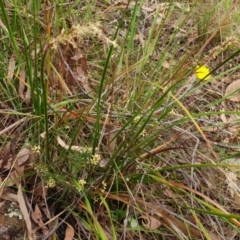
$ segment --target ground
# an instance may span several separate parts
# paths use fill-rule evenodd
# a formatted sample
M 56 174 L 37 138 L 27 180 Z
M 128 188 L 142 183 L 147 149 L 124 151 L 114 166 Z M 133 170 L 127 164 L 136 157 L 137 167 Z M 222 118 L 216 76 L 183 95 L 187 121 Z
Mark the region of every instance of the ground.
M 51 3 L 46 1 L 40 5 L 31 1 L 26 5 L 21 1 L 1 4 L 3 36 L 1 57 L 0 110 L 1 223 L 0 231 L 6 239 L 185 239 L 239 239 L 240 180 L 239 175 L 239 100 L 238 94 L 240 70 L 238 21 L 239 5 L 233 1 L 188 1 L 175 1 L 167 2 L 146 0 L 139 3 L 132 1 L 84 1 Z

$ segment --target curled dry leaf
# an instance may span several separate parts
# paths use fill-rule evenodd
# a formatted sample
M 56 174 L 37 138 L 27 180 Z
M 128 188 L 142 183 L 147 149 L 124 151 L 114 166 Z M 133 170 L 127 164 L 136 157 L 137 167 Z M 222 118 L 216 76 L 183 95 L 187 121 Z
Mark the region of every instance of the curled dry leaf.
M 29 158 L 30 154 L 30 149 L 26 148 L 22 148 L 24 149 L 21 149 L 17 156 L 16 160 L 19 166 L 26 162 Z
M 6 193 L 2 196 L 1 197 L 2 199 L 15 202 L 18 202 L 18 198 L 17 194 L 10 193 Z
M 6 27 L 2 21 L 0 19 L 0 27 L 8 34 L 9 34 L 8 31 L 7 27 Z
M 92 150 L 90 149 L 85 147 L 75 146 L 71 146 L 71 149 L 69 145 L 68 145 L 58 136 L 57 139 L 58 144 L 62 147 L 68 150 L 69 149 L 80 152 L 81 153 L 88 152 Z
M 235 194 L 234 197 L 233 207 L 236 209 L 240 209 L 240 194 Z
M 109 161 L 109 159 L 102 159 L 101 161 L 100 159 L 99 165 L 101 168 L 105 168 L 107 165 Z
M 72 226 L 68 224 L 65 232 L 65 236 L 64 240 L 72 240 L 74 237 L 74 230 Z
M 240 80 L 237 80 L 233 82 L 229 85 L 228 86 L 225 91 L 225 95 L 226 97 L 229 96 L 229 98 L 227 98 L 231 101 L 235 102 L 239 102 L 240 100 L 240 91 L 239 93 L 240 87 Z
M 23 118 L 15 122 L 9 126 L 0 131 L 0 136 L 4 136 L 4 134 L 5 134 L 9 133 L 7 132 L 21 124 L 22 123 L 28 118 L 26 117 Z
M 85 73 L 81 66 L 78 66 L 76 69 L 76 74 L 77 80 L 81 83 L 83 88 L 87 94 L 89 94 L 93 92 L 93 90 L 90 86 L 89 81 L 86 75 L 85 74 Z
M 19 74 L 19 87 L 18 92 L 21 99 L 24 100 L 24 96 L 25 84 L 25 71 L 22 69 Z
M 80 49 L 76 49 L 76 54 L 70 59 L 77 61 L 78 61 L 79 65 L 80 64 L 83 71 L 87 76 L 88 71 L 87 68 L 88 68 L 87 63 L 87 61 L 85 57 L 82 53 Z
M 41 211 L 36 203 L 34 210 L 31 214 L 31 216 L 35 223 L 37 223 L 39 227 L 40 227 L 42 231 L 44 236 L 47 235 L 48 231 L 48 229 L 44 224 L 43 220 L 42 219 L 42 215 Z
M 239 115 L 235 114 L 231 114 L 228 119 L 228 122 L 231 123 L 237 123 L 235 122 L 239 121 Z
M 236 193 L 240 190 L 237 186 L 237 175 L 233 172 L 226 172 L 228 173 L 224 173 L 226 174 L 226 178 L 228 178 L 226 180 L 230 194 L 232 198 L 233 198 Z
M 36 203 L 34 211 L 31 213 L 31 216 L 35 223 L 37 223 L 39 225 L 40 222 L 41 224 L 42 220 L 42 214 L 37 204 Z
M 46 138 L 46 132 L 44 132 L 40 134 L 40 137 L 44 139 Z
M 139 30 L 137 35 L 136 35 L 134 39 L 137 41 L 139 41 L 142 47 L 146 46 L 145 45 L 145 43 L 144 36 L 140 30 Z
M 17 187 L 20 183 L 19 174 L 17 170 L 13 170 L 9 175 L 9 179 L 11 179 L 11 182 L 10 180 L 7 186 L 13 186 L 15 184 Z
M 9 61 L 8 69 L 7 78 L 8 82 L 11 82 L 12 78 L 13 80 L 15 66 L 16 64 L 16 58 L 15 54 L 12 54 L 12 55 Z
M 113 153 L 115 150 L 117 146 L 117 141 L 116 134 L 117 136 L 117 131 L 114 130 L 117 130 L 113 127 L 111 130 L 110 128 L 107 136 L 107 140 L 108 150 L 110 153 Z
M 27 89 L 25 93 L 25 100 L 26 104 L 29 104 L 31 99 L 31 91 L 30 87 L 27 87 Z
M 28 210 L 26 206 L 25 201 L 22 190 L 21 184 L 19 184 L 18 187 L 18 191 L 17 195 L 19 206 L 25 222 L 27 228 L 28 238 L 30 240 L 35 240 L 36 238 L 36 237 L 33 232 L 32 230 L 32 226 Z
M 210 239 L 213 240 L 221 240 L 219 236 L 215 233 L 213 232 L 209 232 Z
M 11 141 L 9 141 L 5 146 L 5 147 L 1 149 L 0 154 L 0 168 L 3 169 L 8 169 L 8 170 L 10 169 L 12 164 L 11 147 Z
M 164 195 L 169 199 L 174 199 L 178 198 L 173 192 L 168 189 L 164 189 L 166 190 L 163 190 Z
M 139 217 L 139 219 L 142 219 L 142 225 L 146 228 L 150 230 L 154 230 L 160 227 L 162 224 L 161 222 L 152 216 L 146 215 L 141 215 L 143 216 Z
M 228 123 L 228 120 L 225 114 L 221 114 L 220 116 L 222 120 L 224 123 Z M 224 109 L 220 110 L 224 112 L 225 110 Z

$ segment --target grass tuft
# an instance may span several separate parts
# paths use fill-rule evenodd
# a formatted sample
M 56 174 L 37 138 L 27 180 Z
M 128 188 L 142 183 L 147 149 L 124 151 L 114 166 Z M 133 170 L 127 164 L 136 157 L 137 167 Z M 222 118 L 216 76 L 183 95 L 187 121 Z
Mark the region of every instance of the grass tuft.
M 31 0 L 26 6 L 22 1 L 0 2 L 1 49 L 0 118 L 1 199 L 18 202 L 26 227 L 23 231 L 30 239 L 35 239 L 37 234 L 44 239 L 51 237 L 57 239 L 96 239 L 229 239 L 229 231 L 232 239 L 239 235 L 240 218 L 239 213 L 239 137 L 238 124 L 239 120 L 238 101 L 233 101 L 225 89 L 239 77 L 239 34 L 237 30 L 240 5 L 232 1 L 212 1 L 206 4 L 201 1 L 159 3 L 145 0 L 137 1 L 77 1 L 73 2 L 59 1 L 55 3 L 45 2 L 41 4 Z M 239 90 L 236 82 L 235 95 Z

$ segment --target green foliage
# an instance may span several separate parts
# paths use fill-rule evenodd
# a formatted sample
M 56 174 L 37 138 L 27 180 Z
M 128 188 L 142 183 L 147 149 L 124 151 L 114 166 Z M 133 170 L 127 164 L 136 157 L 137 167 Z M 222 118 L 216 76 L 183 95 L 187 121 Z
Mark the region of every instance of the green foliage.
M 212 3 L 212 8 L 208 8 L 197 0 L 192 3 L 172 1 L 155 5 L 147 1 L 142 0 L 122 5 L 112 5 L 110 1 L 77 1 L 70 3 L 59 1 L 52 3 L 31 1 L 26 5 L 21 1 L 12 1 L 10 7 L 0 1 L 0 14 L 3 21 L 3 39 L 1 46 L 3 50 L 0 55 L 1 69 L 0 95 L 2 102 L 0 116 L 3 120 L 7 117 L 11 118 L 9 125 L 5 120 L 2 126 L 5 128 L 27 115 L 27 124 L 23 124 L 18 133 L 24 141 L 35 143 L 40 147 L 38 154 L 31 149 L 36 160 L 32 161 L 33 169 L 38 176 L 42 185 L 49 188 L 45 201 L 55 210 L 54 216 L 64 209 L 79 224 L 78 235 L 91 236 L 91 239 L 119 239 L 123 235 L 127 240 L 130 236 L 157 239 L 177 236 L 181 239 L 193 239 L 202 235 L 211 240 L 212 232 L 218 234 L 225 227 L 230 231 L 238 231 L 239 217 L 233 207 L 228 207 L 228 193 L 219 187 L 225 183 L 227 170 L 234 166 L 224 161 L 235 157 L 233 153 L 223 149 L 217 141 L 232 141 L 228 133 L 233 131 L 220 117 L 227 115 L 234 116 L 238 114 L 238 109 L 221 109 L 228 99 L 219 83 L 223 77 L 236 78 L 240 68 L 237 64 L 231 65 L 238 57 L 240 50 L 234 50 L 238 43 L 238 35 L 230 36 L 236 40 L 231 41 L 221 35 L 221 31 L 236 27 L 238 9 L 233 11 L 233 1 L 223 1 Z M 156 228 L 140 221 L 142 217 L 155 221 L 159 224 Z M 16 56 L 14 66 L 10 69 L 9 62 L 12 56 Z M 218 222 L 218 226 L 206 226 L 205 221 Z M 207 71 L 207 78 L 205 73 L 196 73 L 197 66 Z M 29 88 L 31 101 L 23 98 Z M 20 94 L 19 85 L 24 84 L 24 91 Z M 226 14 L 220 17 L 223 7 L 227 9 Z M 7 79 L 10 71 L 14 71 L 12 79 Z M 8 136 L 1 138 L 2 143 L 7 142 Z M 191 216 L 195 221 L 194 225 L 189 221 Z M 236 140 L 239 132 L 234 132 Z M 19 73 L 24 72 L 26 79 Z M 220 206 L 219 199 L 223 199 Z

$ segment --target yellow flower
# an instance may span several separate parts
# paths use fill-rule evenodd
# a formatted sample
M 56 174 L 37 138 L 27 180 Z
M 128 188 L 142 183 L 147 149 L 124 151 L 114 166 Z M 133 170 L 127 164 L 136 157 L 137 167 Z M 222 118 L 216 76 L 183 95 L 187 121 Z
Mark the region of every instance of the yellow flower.
M 196 71 L 195 73 L 197 78 L 200 80 L 208 80 L 212 77 L 211 76 L 210 74 L 209 76 L 210 70 L 207 66 L 204 65 L 200 67 L 198 66 L 197 65 Z
M 86 181 L 83 179 L 79 179 L 78 182 L 77 186 L 76 184 L 76 189 L 80 192 L 82 192 L 84 189 L 84 185 L 85 187 Z
M 101 158 L 102 157 L 98 154 L 95 154 L 95 156 L 94 154 L 90 160 L 90 164 L 95 165 L 96 165 L 100 162 Z
M 51 188 L 55 186 L 56 184 L 54 179 L 50 177 L 47 181 L 46 183 L 47 187 Z

